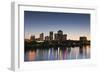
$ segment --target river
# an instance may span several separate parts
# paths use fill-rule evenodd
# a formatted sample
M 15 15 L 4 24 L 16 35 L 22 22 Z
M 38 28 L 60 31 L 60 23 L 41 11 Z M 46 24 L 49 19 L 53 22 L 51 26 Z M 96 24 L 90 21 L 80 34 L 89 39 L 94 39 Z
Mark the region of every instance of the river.
M 62 47 L 55 48 L 51 47 L 53 48 L 36 48 L 34 49 L 33 47 L 33 50 L 29 50 L 24 53 L 24 60 L 25 62 L 32 61 L 42 61 L 57 60 L 66 60 L 81 59 L 89 59 L 90 57 L 90 46 L 82 46 L 80 47 L 64 47 L 60 48 Z

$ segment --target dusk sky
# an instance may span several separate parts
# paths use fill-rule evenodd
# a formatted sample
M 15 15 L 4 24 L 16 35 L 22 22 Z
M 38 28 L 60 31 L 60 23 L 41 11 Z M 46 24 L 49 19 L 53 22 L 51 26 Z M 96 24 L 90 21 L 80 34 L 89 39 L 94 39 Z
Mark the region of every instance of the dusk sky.
M 39 34 L 42 33 L 44 33 L 44 36 L 48 36 L 50 31 L 54 31 L 52 32 L 57 33 L 58 30 L 62 30 L 65 35 L 66 33 L 68 37 L 66 38 L 74 40 L 78 40 L 80 36 L 86 36 L 89 41 L 90 39 L 90 14 L 86 14 L 72 13 L 66 13 L 50 12 L 44 12 L 28 11 L 24 11 L 24 24 L 25 34 L 25 38 L 29 39 L 31 35 L 35 35 L 36 38 L 39 38 Z

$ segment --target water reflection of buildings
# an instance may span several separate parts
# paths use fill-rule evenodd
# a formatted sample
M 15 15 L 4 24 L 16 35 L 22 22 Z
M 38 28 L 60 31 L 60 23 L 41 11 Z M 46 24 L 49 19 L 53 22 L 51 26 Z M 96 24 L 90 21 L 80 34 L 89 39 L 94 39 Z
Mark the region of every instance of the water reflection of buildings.
M 84 57 L 89 58 L 90 56 L 90 46 L 89 45 L 87 46 L 81 46 L 80 45 L 79 50 L 80 48 L 79 53 L 83 55 L 83 59 Z
M 28 50 L 27 57 L 28 61 L 34 61 L 36 58 L 36 52 L 31 50 L 29 52 Z
M 80 46 L 82 47 L 77 47 L 71 48 L 73 47 L 69 48 L 71 47 L 65 47 L 51 48 L 41 49 L 31 50 L 27 52 L 27 61 L 37 61 L 50 60 L 60 60 L 73 59 L 86 59 L 90 58 L 90 48 L 87 46 Z

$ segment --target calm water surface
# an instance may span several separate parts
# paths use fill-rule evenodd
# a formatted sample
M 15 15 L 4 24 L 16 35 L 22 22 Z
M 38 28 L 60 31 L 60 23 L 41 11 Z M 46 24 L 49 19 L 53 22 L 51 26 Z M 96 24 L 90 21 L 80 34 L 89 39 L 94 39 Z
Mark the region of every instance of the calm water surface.
M 47 60 L 45 61 L 50 60 L 63 60 L 78 59 L 86 59 L 90 58 L 90 46 L 84 46 L 82 47 L 73 47 L 67 48 L 69 47 L 61 48 L 62 47 L 54 48 L 37 48 L 33 50 L 26 51 L 24 57 L 24 61 L 42 61 Z

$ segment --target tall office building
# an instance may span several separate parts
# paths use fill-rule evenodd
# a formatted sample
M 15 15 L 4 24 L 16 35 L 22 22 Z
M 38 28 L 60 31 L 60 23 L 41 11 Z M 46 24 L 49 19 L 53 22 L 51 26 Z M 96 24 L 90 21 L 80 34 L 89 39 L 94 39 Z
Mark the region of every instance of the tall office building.
M 50 40 L 53 40 L 53 31 L 51 31 L 50 30 L 49 35 Z
M 89 44 L 90 42 L 87 41 L 87 37 L 83 36 L 81 37 L 80 38 L 80 44 L 85 45 L 85 44 Z
M 67 40 L 67 34 L 65 34 L 64 33 L 62 41 L 63 40 Z
M 58 35 L 63 35 L 63 31 L 61 30 L 59 30 L 58 33 Z
M 81 38 L 80 36 L 80 41 L 87 41 L 87 37 L 83 36 Z
M 58 40 L 58 34 L 56 32 L 54 35 L 54 38 L 55 36 L 54 40 Z
M 40 36 L 40 40 L 43 41 L 44 39 L 44 33 L 41 33 Z
M 60 30 L 58 32 L 58 40 L 61 41 L 63 40 L 63 32 L 64 31 Z
M 30 39 L 31 41 L 35 41 L 35 36 L 33 35 L 31 35 Z
M 45 40 L 48 41 L 49 40 L 49 36 L 45 36 Z
M 67 34 L 63 34 L 63 32 L 64 31 L 60 30 L 53 36 L 55 36 L 55 40 L 62 41 L 68 40 L 67 39 Z

